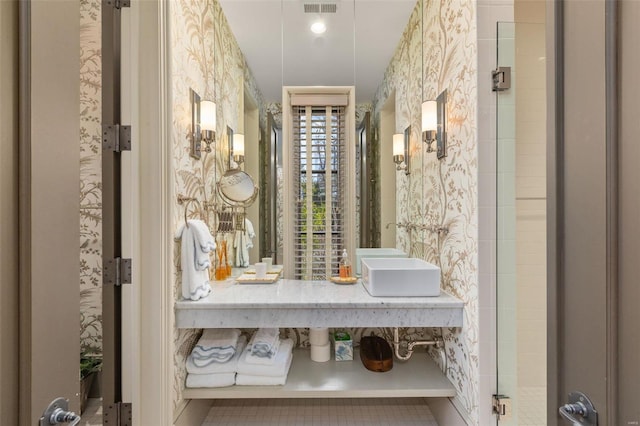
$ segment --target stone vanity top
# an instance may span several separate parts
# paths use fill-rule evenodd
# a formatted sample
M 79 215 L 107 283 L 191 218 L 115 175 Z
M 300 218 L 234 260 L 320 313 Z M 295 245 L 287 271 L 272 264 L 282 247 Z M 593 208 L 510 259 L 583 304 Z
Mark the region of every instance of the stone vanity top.
M 175 305 L 177 328 L 273 327 L 431 327 L 462 327 L 464 302 L 444 292 L 439 297 L 371 297 L 360 281 L 352 285 L 335 284 L 329 281 L 312 281 L 281 279 L 273 284 L 238 284 L 231 279 L 223 282 L 212 282 L 213 292 L 207 297 L 197 301 L 177 301 Z

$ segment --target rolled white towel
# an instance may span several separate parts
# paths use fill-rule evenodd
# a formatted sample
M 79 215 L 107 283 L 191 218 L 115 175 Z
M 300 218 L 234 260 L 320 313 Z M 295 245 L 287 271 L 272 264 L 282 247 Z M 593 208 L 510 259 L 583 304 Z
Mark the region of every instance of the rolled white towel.
M 205 329 L 201 337 L 191 353 L 190 357 L 193 363 L 197 367 L 203 367 L 208 365 L 213 362 L 224 363 L 230 360 L 235 354 L 239 336 L 241 331 L 237 329 Z
M 291 362 L 293 345 L 293 341 L 290 339 L 285 339 L 281 341 L 280 346 L 273 365 L 262 365 L 252 364 L 247 362 L 247 357 L 250 351 L 249 347 L 244 350 L 238 362 L 238 374 L 275 377 L 286 375 L 289 366 Z
M 275 362 L 276 356 L 278 352 L 281 342 L 279 338 L 269 351 L 268 356 L 259 356 L 255 354 L 250 350 L 247 354 L 246 358 L 246 362 L 250 364 L 263 365 L 273 365 Z
M 186 380 L 186 388 L 214 388 L 231 386 L 235 384 L 236 372 L 231 373 L 202 374 L 188 374 Z
M 240 336 L 238 339 L 235 354 L 231 359 L 223 363 L 217 362 L 213 359 L 211 359 L 207 362 L 199 362 L 200 366 L 196 365 L 193 360 L 191 355 L 188 356 L 186 364 L 187 372 L 191 374 L 199 374 L 206 375 L 210 374 L 231 373 L 237 372 L 238 361 L 246 346 L 247 341 L 245 336 Z
M 272 350 L 279 340 L 279 328 L 260 328 L 255 332 L 250 341 L 249 344 L 252 355 L 265 358 L 272 358 L 277 351 Z

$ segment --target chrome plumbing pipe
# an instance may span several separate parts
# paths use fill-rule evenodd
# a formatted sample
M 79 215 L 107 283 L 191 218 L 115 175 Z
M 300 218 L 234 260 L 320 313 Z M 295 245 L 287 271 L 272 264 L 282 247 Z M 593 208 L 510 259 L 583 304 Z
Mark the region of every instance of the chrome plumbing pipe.
M 394 353 L 399 360 L 406 361 L 410 359 L 416 346 L 434 346 L 439 349 L 444 346 L 444 342 L 442 337 L 438 337 L 433 340 L 417 341 L 412 341 L 407 344 L 407 352 L 403 355 L 400 354 L 400 350 L 399 331 L 398 327 L 394 327 L 394 341 L 393 339 Z

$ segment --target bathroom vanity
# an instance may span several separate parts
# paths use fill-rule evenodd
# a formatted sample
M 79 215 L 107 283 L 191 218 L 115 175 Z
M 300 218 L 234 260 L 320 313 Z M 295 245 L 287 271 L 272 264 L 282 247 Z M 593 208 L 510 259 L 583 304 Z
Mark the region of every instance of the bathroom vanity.
M 267 285 L 237 284 L 232 280 L 212 284 L 213 290 L 209 296 L 198 301 L 179 301 L 175 304 L 177 328 L 246 328 L 269 327 L 293 328 L 314 327 L 354 328 L 363 327 L 462 327 L 464 302 L 443 292 L 437 297 L 372 297 L 360 283 L 353 285 L 340 285 L 325 281 L 306 281 L 282 279 L 276 283 Z M 237 398 L 383 397 L 455 397 L 455 389 L 438 367 L 424 352 L 416 352 L 408 362 L 394 361 L 394 369 L 385 373 L 375 373 L 364 369 L 356 348 L 353 361 L 317 363 L 311 362 L 308 349 L 296 349 L 294 353 L 293 363 L 285 386 L 263 387 L 238 386 L 210 389 L 185 389 L 183 395 L 186 399 Z

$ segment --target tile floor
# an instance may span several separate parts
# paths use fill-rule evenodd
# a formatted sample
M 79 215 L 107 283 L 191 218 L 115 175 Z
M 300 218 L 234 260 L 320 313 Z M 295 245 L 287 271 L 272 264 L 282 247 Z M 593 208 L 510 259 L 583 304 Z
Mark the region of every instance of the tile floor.
M 249 426 L 253 425 L 268 426 L 438 426 L 424 399 L 420 398 L 390 398 L 388 399 L 276 399 L 254 400 L 216 400 L 202 426 Z M 102 426 L 102 407 L 100 399 L 90 399 L 87 407 L 82 417 L 81 426 Z
M 201 426 L 248 426 L 252 425 L 269 426 L 381 426 L 438 426 L 424 399 L 420 398 L 356 399 L 334 399 L 320 398 L 318 399 L 278 399 L 256 400 L 216 400 L 205 421 Z
M 546 387 L 518 387 L 518 426 L 546 426 Z

